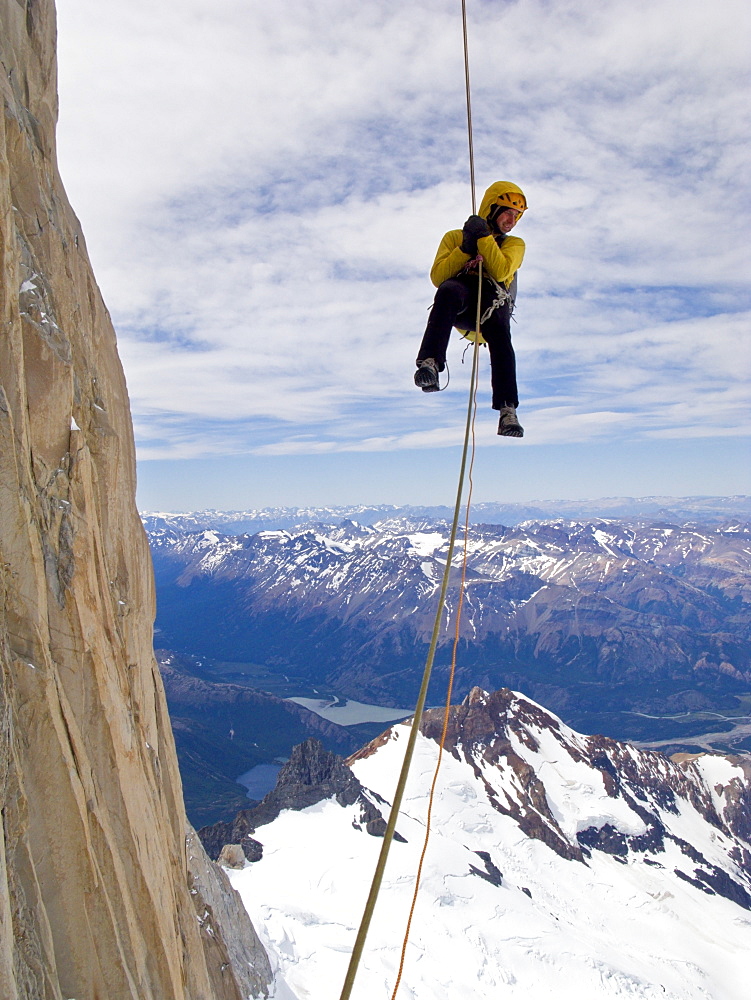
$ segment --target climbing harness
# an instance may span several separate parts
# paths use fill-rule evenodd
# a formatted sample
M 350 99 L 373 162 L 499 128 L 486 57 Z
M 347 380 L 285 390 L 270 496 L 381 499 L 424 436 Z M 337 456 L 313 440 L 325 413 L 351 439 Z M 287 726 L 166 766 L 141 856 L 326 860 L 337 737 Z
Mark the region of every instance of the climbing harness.
M 462 572 L 455 628 L 455 636 L 439 753 L 430 793 L 425 838 L 416 878 L 414 892 L 403 943 L 398 975 L 392 995 L 392 1000 L 396 997 L 402 975 L 405 955 L 420 882 L 420 877 L 429 839 L 433 800 L 446 737 L 459 637 L 462 605 L 465 589 L 469 521 L 475 446 L 475 421 L 479 375 L 479 354 L 480 336 L 474 338 L 469 394 L 461 462 L 453 517 L 445 566 L 427 657 L 403 760 L 379 856 L 339 1000 L 349 1000 L 384 875 L 390 847 L 392 843 L 423 714 L 444 611 L 449 579 L 451 573 L 469 454 L 469 489 L 465 515 Z M 462 16 L 472 212 L 476 214 L 476 203 L 467 28 L 466 0 L 462 0 Z M 477 263 L 478 288 L 475 330 L 479 331 L 486 315 L 481 313 L 481 293 L 483 277 L 483 259 L 478 254 Z M 488 315 L 500 304 L 496 301 Z
M 510 303 L 510 316 L 512 317 L 515 304 L 517 285 L 517 277 L 515 273 L 508 290 L 490 274 L 486 273 L 483 280 L 493 287 L 494 298 L 473 328 L 469 329 L 462 326 L 456 325 L 456 329 L 460 332 L 462 336 L 471 341 L 478 341 L 482 344 L 487 343 L 481 333 L 477 332 L 496 310 L 506 304 Z M 478 256 L 469 261 L 464 267 L 460 273 L 465 274 L 476 274 L 484 258 L 478 254 Z

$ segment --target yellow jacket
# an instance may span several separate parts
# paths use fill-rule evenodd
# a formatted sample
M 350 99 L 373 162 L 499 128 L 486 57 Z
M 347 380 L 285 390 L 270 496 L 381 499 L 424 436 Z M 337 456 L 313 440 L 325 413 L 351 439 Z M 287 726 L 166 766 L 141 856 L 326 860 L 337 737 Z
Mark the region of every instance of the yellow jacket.
M 478 252 L 483 256 L 483 268 L 499 283 L 508 288 L 524 257 L 525 245 L 522 239 L 509 235 L 504 238 L 501 248 L 496 244 L 494 234 L 478 239 Z M 457 275 L 471 258 L 460 249 L 463 238 L 463 230 L 454 230 L 445 234 L 440 245 L 430 273 L 431 280 L 436 287 L 446 280 Z M 498 203 L 499 195 L 510 192 L 517 193 L 524 197 L 519 188 L 510 182 L 500 181 L 490 186 L 483 197 L 478 214 L 487 220 L 493 206 Z

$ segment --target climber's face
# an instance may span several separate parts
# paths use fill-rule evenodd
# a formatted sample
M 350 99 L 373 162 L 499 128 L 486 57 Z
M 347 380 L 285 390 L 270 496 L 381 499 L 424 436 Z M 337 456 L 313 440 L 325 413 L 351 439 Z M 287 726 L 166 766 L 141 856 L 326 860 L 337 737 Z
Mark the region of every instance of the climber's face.
M 495 221 L 500 233 L 507 234 L 513 229 L 521 215 L 519 211 L 509 206 L 498 214 Z

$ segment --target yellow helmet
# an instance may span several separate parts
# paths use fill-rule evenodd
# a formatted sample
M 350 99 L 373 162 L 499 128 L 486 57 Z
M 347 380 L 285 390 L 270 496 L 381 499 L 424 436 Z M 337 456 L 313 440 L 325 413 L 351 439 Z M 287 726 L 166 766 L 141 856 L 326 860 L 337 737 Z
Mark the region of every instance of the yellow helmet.
M 523 192 L 514 182 L 500 181 L 491 185 L 486 191 L 481 203 L 479 214 L 487 220 L 491 214 L 497 214 L 497 208 L 513 208 L 522 214 L 527 210 L 527 201 Z M 492 213 L 495 207 L 496 212 Z

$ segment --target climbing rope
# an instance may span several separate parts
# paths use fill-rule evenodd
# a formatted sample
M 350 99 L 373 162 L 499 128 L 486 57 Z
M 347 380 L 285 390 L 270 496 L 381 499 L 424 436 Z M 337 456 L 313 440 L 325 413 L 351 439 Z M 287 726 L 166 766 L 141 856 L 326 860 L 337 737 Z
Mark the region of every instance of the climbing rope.
M 466 0 L 462 0 L 462 21 L 463 39 L 465 82 L 467 118 L 467 129 L 469 153 L 470 182 L 471 192 L 472 213 L 476 214 L 476 192 L 474 162 L 472 118 L 471 107 L 471 93 L 469 69 L 468 30 L 467 25 Z
M 479 336 L 474 339 L 471 378 L 461 462 L 445 567 L 427 656 L 404 757 L 378 859 L 339 1000 L 349 1000 L 374 912 L 398 818 L 423 714 L 438 641 L 452 566 L 471 439 L 471 458 L 469 472 L 469 491 L 465 517 L 463 562 L 452 658 L 439 754 L 431 788 L 425 838 L 418 868 L 412 903 L 402 948 L 399 972 L 392 996 L 394 1000 L 401 980 L 408 938 L 419 889 L 420 876 L 429 840 L 433 801 L 447 731 L 459 636 L 461 611 L 465 586 L 472 476 L 475 452 L 475 435 L 474 430 L 479 363 Z M 462 0 L 462 17 L 472 213 L 476 213 L 476 202 L 466 6 L 466 0 Z M 480 330 L 481 321 L 482 257 L 478 261 L 478 285 L 476 331 Z

